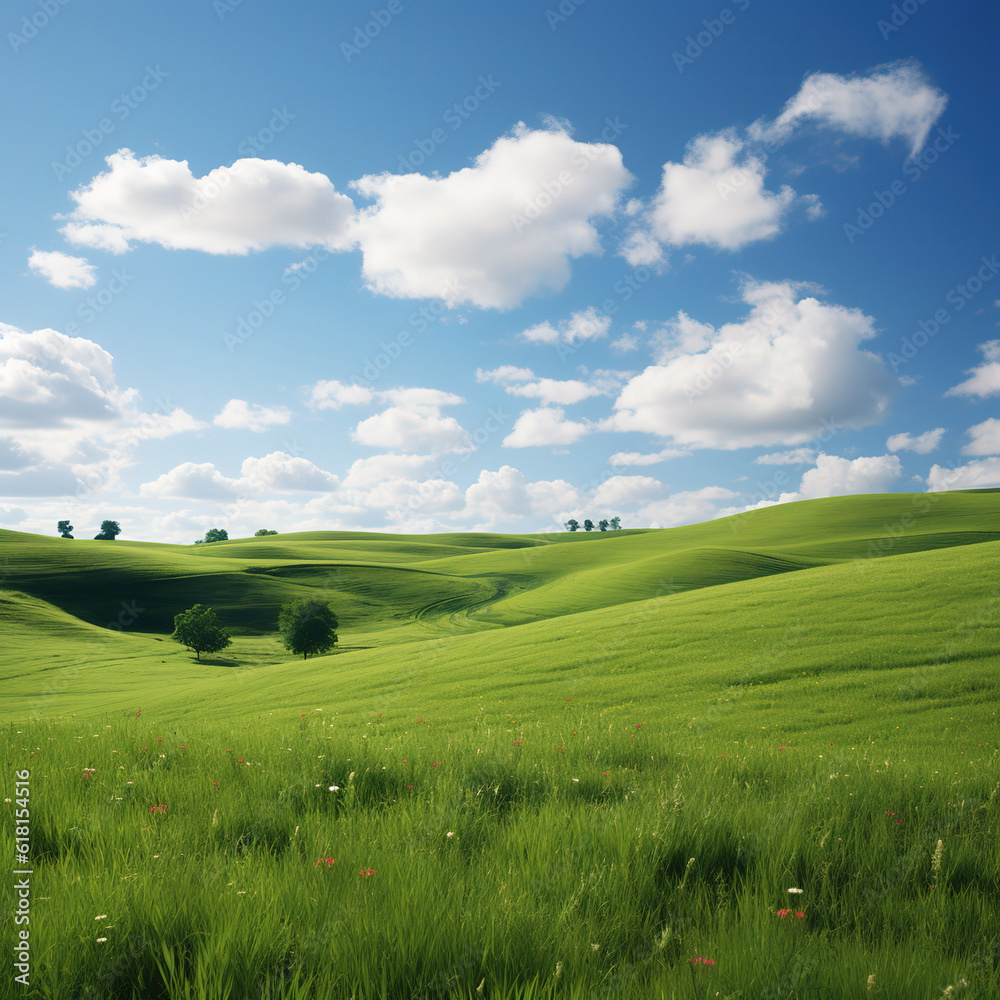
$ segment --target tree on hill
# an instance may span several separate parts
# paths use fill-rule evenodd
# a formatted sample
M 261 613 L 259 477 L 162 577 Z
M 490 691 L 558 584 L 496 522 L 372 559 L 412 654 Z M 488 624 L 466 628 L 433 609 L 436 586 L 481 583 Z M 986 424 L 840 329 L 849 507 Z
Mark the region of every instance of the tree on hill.
M 228 533 L 226 529 L 212 528 L 207 531 L 204 539 L 204 543 L 209 543 L 228 540 Z
M 200 652 L 213 653 L 222 650 L 231 644 L 231 639 L 227 630 L 221 626 L 213 609 L 204 605 L 196 604 L 191 608 L 176 615 L 174 619 L 175 628 L 171 638 L 196 652 L 196 659 L 200 660 Z
M 592 520 L 588 518 L 584 520 L 583 526 L 585 531 L 592 531 L 595 526 Z
M 104 520 L 101 524 L 101 528 L 100 533 L 95 536 L 95 540 L 115 540 L 116 536 L 120 534 L 122 529 L 117 521 L 109 520 Z
M 338 638 L 335 631 L 338 625 L 337 619 L 328 604 L 316 599 L 301 599 L 281 608 L 278 624 L 284 646 L 294 653 L 302 653 L 305 660 L 310 653 L 327 653 L 336 643 Z
M 71 523 L 67 520 L 62 520 L 58 522 L 57 529 L 59 532 L 61 537 L 73 539 L 72 533 L 74 529 Z
M 598 527 L 602 532 L 608 530 L 609 525 L 609 521 L 606 519 L 601 519 L 598 523 Z
M 572 532 L 579 530 L 580 526 L 579 522 L 575 519 L 571 519 L 565 523 L 566 529 Z
M 259 529 L 255 533 L 255 537 L 260 537 L 265 536 L 276 535 L 279 533 L 275 530 Z
M 610 519 L 610 527 L 614 530 L 621 530 L 621 520 L 619 516 L 616 516 Z

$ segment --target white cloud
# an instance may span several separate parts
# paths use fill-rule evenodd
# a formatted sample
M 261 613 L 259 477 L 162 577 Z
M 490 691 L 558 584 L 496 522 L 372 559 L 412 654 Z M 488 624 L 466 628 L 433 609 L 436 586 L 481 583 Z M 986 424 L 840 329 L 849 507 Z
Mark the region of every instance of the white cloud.
M 358 385 L 347 385 L 335 380 L 320 380 L 309 391 L 308 403 L 312 409 L 339 409 L 345 405 L 364 405 L 369 403 L 374 399 L 376 394 L 369 388 Z
M 291 418 L 291 411 L 286 407 L 269 408 L 258 404 L 251 404 L 241 399 L 230 399 L 213 419 L 213 423 L 217 426 L 229 429 L 241 429 L 260 433 L 275 425 L 287 424 Z
M 690 450 L 675 448 L 666 448 L 654 453 L 626 452 L 618 452 L 610 456 L 609 464 L 613 466 L 643 466 L 657 464 L 670 459 L 681 457 L 687 457 L 691 455 Z
M 131 150 L 122 149 L 106 158 L 109 169 L 70 194 L 76 206 L 62 232 L 73 243 L 123 253 L 134 242 L 157 243 L 169 249 L 192 249 L 214 254 L 242 254 L 271 247 L 320 245 L 344 250 L 351 245 L 349 231 L 355 208 L 350 198 L 338 192 L 324 174 L 307 172 L 302 166 L 255 158 L 239 159 L 230 167 L 219 167 L 196 179 L 186 162 L 155 156 L 137 158 Z
M 546 378 L 536 379 L 532 370 L 510 366 L 502 366 L 496 369 L 488 371 L 477 369 L 476 376 L 478 382 L 490 382 L 501 385 L 509 394 L 521 397 L 538 399 L 544 404 L 571 405 L 590 397 L 603 394 L 603 389 L 579 380 L 557 380 Z
M 219 471 L 213 463 L 183 463 L 151 481 L 141 484 L 139 489 L 140 495 L 155 498 L 180 498 L 211 501 L 233 501 L 270 493 L 301 492 L 329 492 L 337 488 L 339 481 L 337 477 L 319 468 L 307 460 L 281 452 L 275 452 L 259 458 L 249 457 L 243 461 L 240 478 L 229 478 Z
M 468 302 L 483 308 L 511 308 L 538 291 L 560 291 L 570 278 L 570 259 L 602 252 L 598 234 L 591 220 L 614 213 L 620 193 L 632 180 L 615 145 L 576 142 L 561 128 L 533 132 L 521 124 L 476 158 L 474 165 L 442 177 L 417 175 L 367 175 L 351 185 L 362 195 L 375 200 L 375 205 L 361 211 L 355 231 L 364 256 L 363 274 L 374 291 L 395 297 L 442 299 L 450 305 Z
M 848 495 L 888 492 L 891 485 L 903 475 L 902 464 L 896 455 L 860 457 L 853 460 L 822 454 L 816 457 L 816 467 L 805 472 L 795 499 L 806 499 Z
M 88 263 L 86 258 L 72 256 L 60 251 L 45 251 L 33 250 L 28 261 L 30 269 L 43 277 L 55 287 L 62 289 L 71 289 L 75 288 L 86 289 L 96 285 L 96 266 Z
M 111 354 L 92 341 L 47 329 L 28 332 L 0 323 L 0 435 L 8 433 L 17 439 L 22 470 L 0 484 L 0 496 L 5 489 L 13 495 L 33 495 L 46 484 L 59 491 L 73 493 L 80 478 L 88 491 L 116 484 L 121 469 L 130 464 L 140 443 L 198 429 L 204 425 L 178 407 L 168 412 L 147 413 L 142 411 L 137 391 L 117 386 Z
M 439 406 L 431 402 L 412 401 L 401 395 L 399 403 L 360 422 L 351 432 L 352 440 L 367 446 L 393 450 L 442 452 L 469 450 L 471 438 L 454 417 L 442 415 Z M 459 398 L 447 393 L 440 393 L 446 403 L 463 401 Z M 417 390 L 401 390 L 401 392 L 413 392 Z M 438 390 L 425 390 L 432 393 Z
M 758 456 L 753 460 L 754 464 L 769 465 L 790 465 L 813 464 L 817 453 L 812 448 L 798 448 L 781 452 L 771 453 Z
M 496 471 L 482 470 L 476 482 L 468 487 L 465 493 L 467 514 L 485 522 L 487 527 L 523 516 L 531 507 L 526 478 L 518 469 L 505 465 Z
M 366 506 L 387 512 L 394 522 L 411 518 L 415 513 L 438 514 L 455 512 L 464 508 L 465 498 L 463 492 L 454 482 L 441 479 L 420 481 L 409 479 L 394 479 L 377 483 L 365 497 L 363 502 Z
M 259 492 L 327 492 L 336 489 L 339 482 L 338 477 L 323 470 L 304 458 L 292 456 L 283 452 L 274 452 L 260 458 L 249 457 L 243 461 L 241 469 L 243 491 Z
M 599 313 L 593 306 L 586 309 L 572 313 L 568 320 L 564 320 L 554 326 L 548 320 L 524 330 L 519 334 L 519 338 L 527 342 L 551 344 L 561 343 L 572 344 L 577 342 L 602 338 L 607 334 L 611 324 L 610 317 Z
M 198 463 L 186 462 L 161 475 L 155 480 L 141 484 L 139 492 L 141 496 L 164 498 L 186 498 L 198 500 L 233 500 L 240 496 L 239 481 L 226 477 L 211 463 Z
M 387 480 L 402 479 L 411 480 L 435 460 L 433 455 L 387 453 L 372 456 L 354 461 L 342 483 L 345 489 L 362 490 Z
M 729 132 L 696 137 L 689 145 L 682 163 L 667 162 L 663 167 L 661 187 L 654 199 L 646 220 L 652 234 L 661 242 L 677 246 L 701 242 L 720 249 L 737 250 L 750 243 L 772 237 L 779 232 L 785 213 L 795 199 L 795 192 L 786 185 L 777 193 L 764 189 L 766 168 L 763 161 L 746 151 L 740 138 Z M 645 245 L 640 236 L 632 236 L 633 245 Z
M 1000 340 L 992 340 L 979 345 L 977 349 L 984 355 L 984 362 L 967 372 L 971 377 L 965 381 L 949 389 L 944 395 L 949 396 L 976 396 L 983 398 L 1000 393 Z
M 914 436 L 907 432 L 892 435 L 887 439 L 886 446 L 890 452 L 896 452 L 906 450 L 921 454 L 926 454 L 936 449 L 946 431 L 945 427 L 936 429 Z
M 930 84 L 919 65 L 909 60 L 879 67 L 862 76 L 845 76 L 829 73 L 814 73 L 807 77 L 797 94 L 790 99 L 774 122 L 759 121 L 752 127 L 751 134 L 766 140 L 784 139 L 804 122 L 809 121 L 859 137 L 879 139 L 885 142 L 899 137 L 909 143 L 911 156 L 920 151 L 931 128 L 941 115 L 947 103 L 947 96 Z
M 831 421 L 839 428 L 861 429 L 881 420 L 894 385 L 881 359 L 860 345 L 875 336 L 873 320 L 858 310 L 823 303 L 813 296 L 800 296 L 800 287 L 790 283 L 746 283 L 741 294 L 751 308 L 746 319 L 714 329 L 702 324 L 704 349 L 672 356 L 666 363 L 651 366 L 627 382 L 615 404 L 616 412 L 601 429 L 644 432 L 671 438 L 676 446 L 730 449 L 755 446 L 800 445 L 829 430 Z M 685 331 L 690 321 L 681 313 L 672 325 L 680 342 L 690 343 Z
M 932 466 L 927 479 L 928 492 L 967 489 L 1000 487 L 1000 457 L 990 457 L 975 460 L 953 469 L 937 465 Z
M 739 494 L 722 487 L 710 486 L 698 490 L 678 492 L 664 499 L 647 504 L 638 511 L 637 520 L 650 526 L 664 528 L 699 522 L 718 514 L 716 501 L 733 498 Z
M 511 433 L 504 438 L 503 445 L 509 447 L 556 446 L 573 444 L 589 432 L 590 428 L 588 424 L 564 419 L 564 410 L 559 407 L 541 407 L 537 409 L 524 411 L 517 419 Z
M 1000 455 L 1000 421 L 996 418 L 988 418 L 987 420 L 968 429 L 967 433 L 972 440 L 962 448 L 962 454 L 969 455 Z
M 646 502 L 659 498 L 664 493 L 664 485 L 657 479 L 647 476 L 631 476 L 618 475 L 609 478 L 598 486 L 593 495 L 593 504 L 608 508 L 640 502 Z

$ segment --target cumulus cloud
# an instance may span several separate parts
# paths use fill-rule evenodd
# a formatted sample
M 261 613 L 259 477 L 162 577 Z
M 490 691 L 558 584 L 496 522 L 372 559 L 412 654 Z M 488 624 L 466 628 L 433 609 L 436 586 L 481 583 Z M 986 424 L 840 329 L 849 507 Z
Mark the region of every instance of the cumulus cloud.
M 572 313 L 568 320 L 564 320 L 554 325 L 549 320 L 521 331 L 519 338 L 528 342 L 550 344 L 573 344 L 579 341 L 593 340 L 606 336 L 611 324 L 610 317 L 600 314 L 593 306 L 583 310 Z
M 949 396 L 976 396 L 980 398 L 1000 394 L 1000 340 L 992 340 L 979 345 L 976 349 L 984 355 L 984 362 L 966 372 L 970 377 L 965 381 L 949 389 L 944 395 Z
M 33 489 L 45 487 L 73 493 L 77 479 L 84 481 L 88 490 L 115 483 L 121 469 L 130 463 L 140 443 L 198 429 L 204 425 L 179 408 L 149 414 L 142 410 L 137 390 L 118 387 L 115 377 L 112 356 L 95 342 L 49 329 L 28 332 L 0 323 L 0 435 L 15 437 L 21 462 L 20 487 L 8 476 L 0 487 L 13 495 L 36 495 Z M 66 483 L 75 484 L 67 491 Z
M 626 383 L 615 404 L 616 413 L 601 426 L 605 429 L 643 432 L 673 439 L 674 446 L 729 449 L 775 445 L 798 446 L 835 427 L 859 429 L 882 420 L 894 385 L 881 359 L 861 346 L 876 335 L 873 320 L 858 310 L 824 303 L 792 283 L 745 283 L 741 294 L 751 310 L 745 319 L 714 328 L 702 323 L 694 343 L 689 335 L 692 320 L 681 314 L 671 323 L 682 352 L 670 352 L 664 363 L 652 365 Z
M 355 209 L 350 198 L 338 192 L 324 174 L 307 172 L 302 166 L 255 158 L 238 159 L 231 167 L 218 167 L 199 179 L 193 175 L 187 163 L 158 156 L 138 157 L 130 150 L 122 149 L 106 158 L 108 169 L 70 194 L 76 206 L 62 230 L 69 242 L 121 253 L 135 242 L 157 243 L 169 249 L 192 249 L 214 254 L 245 254 L 275 246 L 319 245 L 344 250 L 353 244 L 349 232 Z
M 479 383 L 491 382 L 502 386 L 509 394 L 522 397 L 539 399 L 543 404 L 571 405 L 590 397 L 602 394 L 603 389 L 579 380 L 557 380 L 546 378 L 536 378 L 531 369 L 502 366 L 492 370 L 477 369 L 476 378 Z
M 291 418 L 291 411 L 286 407 L 269 408 L 258 404 L 251 404 L 241 399 L 230 399 L 213 419 L 213 423 L 217 426 L 229 429 L 242 429 L 260 433 L 273 426 L 287 424 Z
M 962 454 L 969 455 L 1000 455 L 1000 421 L 996 418 L 989 418 L 983 422 L 972 427 L 966 432 L 971 439 L 962 449 Z
M 524 411 L 517 419 L 511 433 L 504 438 L 502 446 L 509 447 L 560 446 L 573 444 L 589 432 L 590 427 L 588 423 L 566 420 L 562 407 L 543 407 Z
M 60 251 L 45 251 L 33 250 L 28 261 L 29 268 L 44 278 L 53 286 L 62 289 L 89 288 L 96 284 L 96 266 L 88 263 L 86 258 L 73 256 Z
M 490 530 L 498 525 L 504 526 L 530 515 L 559 523 L 567 517 L 580 501 L 579 491 L 571 484 L 563 480 L 546 480 L 530 482 L 520 470 L 504 464 L 498 471 L 482 470 L 476 482 L 466 489 L 463 517 L 478 520 L 474 530 Z
M 511 133 L 500 138 L 470 166 L 443 177 L 420 175 L 367 175 L 351 184 L 361 195 L 374 200 L 374 205 L 361 211 L 355 230 L 363 255 L 363 274 L 374 291 L 397 298 L 438 298 L 452 305 L 467 302 L 483 308 L 511 308 L 538 291 L 560 291 L 570 279 L 570 259 L 601 252 L 600 238 L 592 220 L 613 214 L 621 191 L 632 182 L 618 148 L 611 144 L 576 142 L 564 129 L 530 130 L 520 123 Z
M 230 501 L 263 494 L 299 492 L 328 492 L 337 489 L 339 480 L 307 460 L 281 452 L 275 452 L 260 458 L 248 457 L 242 464 L 240 478 L 227 477 L 212 463 L 183 463 L 151 481 L 141 484 L 139 495 L 156 498 L 178 498 L 213 501 Z
M 937 465 L 932 466 L 927 479 L 928 492 L 982 488 L 991 488 L 1000 487 L 1000 457 L 990 457 L 975 460 L 955 468 L 949 468 Z
M 903 470 L 899 458 L 894 455 L 862 457 L 851 460 L 821 453 L 816 459 L 816 467 L 808 470 L 803 474 L 799 489 L 794 495 L 782 494 L 782 501 L 887 492 L 892 484 L 902 476 Z
M 742 141 L 732 132 L 698 136 L 689 144 L 682 163 L 664 163 L 661 186 L 646 218 L 649 230 L 660 242 L 677 246 L 700 243 L 727 250 L 737 250 L 750 243 L 775 236 L 780 229 L 784 215 L 795 199 L 795 192 L 787 185 L 774 193 L 764 187 L 765 163 L 745 149 Z M 641 233 L 630 237 L 633 257 L 636 246 L 645 247 Z
M 652 502 L 639 509 L 637 516 L 638 521 L 653 527 L 664 528 L 700 522 L 718 514 L 717 501 L 730 499 L 738 495 L 732 491 L 719 486 L 709 486 L 697 490 L 677 492 L 664 499 Z
M 424 451 L 437 452 L 470 450 L 470 437 L 455 418 L 441 414 L 440 406 L 463 402 L 462 398 L 436 390 L 410 390 L 398 390 L 395 404 L 357 424 L 350 435 L 358 443 L 372 447 L 403 451 Z M 390 397 L 389 392 L 380 396 Z
M 947 103 L 946 95 L 929 83 L 921 67 L 913 61 L 903 61 L 875 68 L 864 75 L 843 76 L 831 73 L 813 73 L 805 79 L 800 89 L 788 102 L 773 123 L 762 120 L 750 129 L 756 138 L 773 141 L 786 138 L 804 123 L 811 122 L 858 137 L 889 141 L 898 137 L 909 143 L 911 157 L 920 151 L 930 130 L 942 114 Z
M 886 446 L 890 452 L 895 452 L 907 450 L 920 454 L 926 454 L 936 449 L 946 430 L 945 428 L 938 428 L 915 436 L 907 432 L 892 435 L 887 439 Z
M 414 480 L 415 476 L 426 468 L 436 458 L 432 455 L 386 453 L 359 459 L 353 462 L 343 482 L 344 489 L 362 490 L 384 481 L 397 479 Z
M 657 479 L 647 476 L 630 476 L 618 475 L 609 478 L 599 485 L 593 493 L 593 503 L 607 509 L 633 503 L 650 501 L 662 496 L 665 486 Z
M 335 380 L 321 380 L 309 389 L 308 403 L 312 409 L 339 409 L 345 405 L 365 405 L 371 402 L 376 398 L 376 394 L 369 388 L 358 385 L 347 385 Z

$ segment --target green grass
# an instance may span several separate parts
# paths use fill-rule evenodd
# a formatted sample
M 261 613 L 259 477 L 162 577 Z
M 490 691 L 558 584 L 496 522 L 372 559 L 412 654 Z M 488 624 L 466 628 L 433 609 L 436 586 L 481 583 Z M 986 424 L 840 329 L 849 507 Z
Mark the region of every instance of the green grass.
M 3 689 L 5 774 L 31 769 L 32 977 L 30 997 L 195 998 L 683 997 L 878 998 L 990 998 L 1000 994 L 1000 760 L 996 740 L 1000 677 L 1000 493 L 839 498 L 789 505 L 670 531 L 542 536 L 402 536 L 315 532 L 193 547 L 69 541 L 5 533 Z M 330 600 L 342 621 L 340 652 L 292 661 L 274 636 L 271 614 L 289 596 L 309 593 Z M 200 599 L 235 630 L 234 646 L 200 663 L 166 636 L 173 614 Z M 689 957 L 714 959 L 693 978 Z M 1 838 L 12 857 L 11 816 Z

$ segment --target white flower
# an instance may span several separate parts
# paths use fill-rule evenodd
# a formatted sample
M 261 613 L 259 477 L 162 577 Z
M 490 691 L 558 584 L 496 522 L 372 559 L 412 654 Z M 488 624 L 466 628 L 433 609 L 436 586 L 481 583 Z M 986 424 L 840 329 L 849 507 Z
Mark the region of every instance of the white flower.
M 455 834 L 451 831 L 447 831 L 446 836 L 448 838 L 452 838 Z
M 788 891 L 791 894 L 803 894 L 804 890 L 800 888 L 789 888 Z
M 107 937 L 101 937 L 97 939 L 96 940 L 97 943 L 103 943 L 107 941 Z
M 335 785 L 331 785 L 330 787 L 329 785 L 329 791 L 334 792 L 339 790 L 340 786 Z
M 106 914 L 102 914 L 102 915 L 95 916 L 94 920 L 100 920 L 107 919 L 107 915 Z

